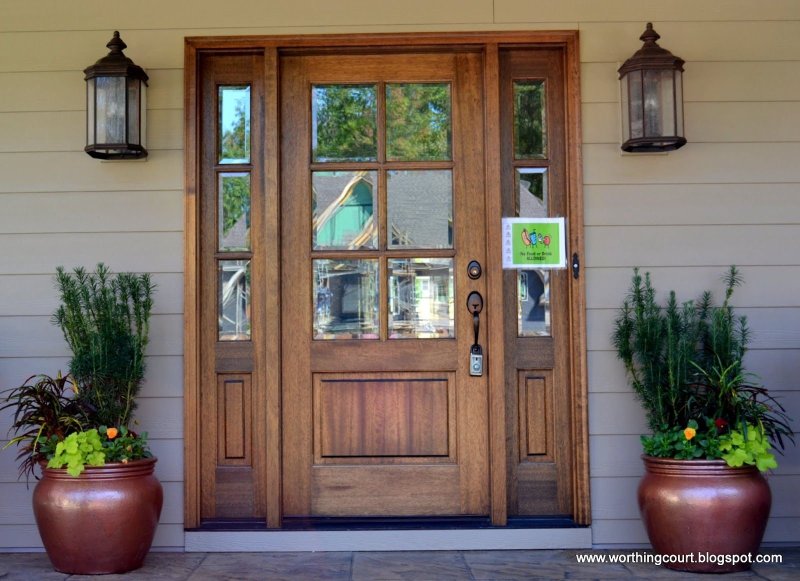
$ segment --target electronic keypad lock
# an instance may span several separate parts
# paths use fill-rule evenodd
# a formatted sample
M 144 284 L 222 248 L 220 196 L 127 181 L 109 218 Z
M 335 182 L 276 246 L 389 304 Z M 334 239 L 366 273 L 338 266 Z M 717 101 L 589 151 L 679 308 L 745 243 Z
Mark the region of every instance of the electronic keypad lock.
M 474 341 L 470 349 L 469 372 L 471 376 L 482 376 L 484 369 L 484 358 L 482 349 L 478 342 L 479 334 L 479 315 L 483 307 L 483 297 L 476 291 L 472 291 L 467 298 L 467 305 L 468 309 L 473 316 L 473 321 Z
M 481 345 L 475 344 L 471 347 L 470 354 L 470 365 L 469 372 L 471 376 L 483 376 L 483 355 Z

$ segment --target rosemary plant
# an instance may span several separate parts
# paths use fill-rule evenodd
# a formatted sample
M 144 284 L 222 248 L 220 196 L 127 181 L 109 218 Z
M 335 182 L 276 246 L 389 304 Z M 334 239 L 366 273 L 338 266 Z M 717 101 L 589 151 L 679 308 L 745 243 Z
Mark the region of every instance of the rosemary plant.
M 746 317 L 736 316 L 730 302 L 735 288 L 743 282 L 738 269 L 733 265 L 724 277 L 725 297 L 721 305 L 715 305 L 711 292 L 705 291 L 697 303 L 690 301 L 679 304 L 673 290 L 663 307 L 659 304 L 648 272 L 642 277 L 635 268 L 630 290 L 619 312 L 612 339 L 619 358 L 623 361 L 633 389 L 643 405 L 652 436 L 642 436 L 646 454 L 685 459 L 723 457 L 731 463 L 742 461 L 747 446 L 748 462 L 756 464 L 763 470 L 776 466 L 767 442 L 772 440 L 782 451 L 785 439 L 795 442 L 784 407 L 743 368 L 750 335 Z M 755 454 L 755 443 L 764 448 Z
M 119 273 L 115 275 L 101 262 L 94 273 L 79 267 L 69 274 L 62 266 L 57 269 L 56 284 L 62 303 L 53 316 L 53 322 L 61 328 L 72 353 L 70 372 L 78 388 L 76 397 L 91 411 L 93 422 L 98 426 L 127 426 L 135 407 L 135 400 L 144 377 L 145 365 L 144 353 L 148 343 L 149 319 L 153 304 L 152 297 L 155 287 L 148 274 Z

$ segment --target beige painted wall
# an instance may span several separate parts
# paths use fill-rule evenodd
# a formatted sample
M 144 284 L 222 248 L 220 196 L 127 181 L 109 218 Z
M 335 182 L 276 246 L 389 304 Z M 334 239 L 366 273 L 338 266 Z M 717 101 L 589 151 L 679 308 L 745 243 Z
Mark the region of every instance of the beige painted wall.
M 591 462 L 594 542 L 599 545 L 646 543 L 635 504 L 635 488 L 640 472 L 638 436 L 644 429 L 643 415 L 630 393 L 608 340 L 614 313 L 634 264 L 652 270 L 659 289 L 673 287 L 688 297 L 707 287 L 720 288 L 718 276 L 730 262 L 740 264 L 747 281 L 736 302 L 750 316 L 755 335 L 749 364 L 771 388 L 781 392 L 794 417 L 800 419 L 800 258 L 796 249 L 800 226 L 800 3 L 795 0 L 604 0 L 406 0 L 402 2 L 294 0 L 290 2 L 247 0 L 175 2 L 149 0 L 111 5 L 104 0 L 4 0 L 0 9 L 0 386 L 16 385 L 29 374 L 65 368 L 67 352 L 58 331 L 48 321 L 56 303 L 51 278 L 56 265 L 92 265 L 101 259 L 117 270 L 151 271 L 159 284 L 148 377 L 140 407 L 143 428 L 150 431 L 167 500 L 155 544 L 162 547 L 182 547 L 182 198 L 183 40 L 184 36 L 451 30 L 580 29 L 581 37 L 589 355 Z M 666 47 L 687 60 L 685 82 L 687 147 L 668 155 L 620 156 L 617 66 L 639 46 L 637 39 L 648 19 L 654 21 Z M 100 57 L 113 29 L 120 29 L 130 56 L 150 73 L 148 161 L 103 164 L 84 155 L 84 86 L 81 70 Z M 40 546 L 25 484 L 17 482 L 12 452 L 0 453 L 0 547 L 20 548 Z M 770 478 L 775 501 L 766 541 L 800 544 L 800 507 L 793 493 L 800 485 L 800 451 L 793 449 Z M 9 417 L 1 417 L 0 434 L 6 433 Z

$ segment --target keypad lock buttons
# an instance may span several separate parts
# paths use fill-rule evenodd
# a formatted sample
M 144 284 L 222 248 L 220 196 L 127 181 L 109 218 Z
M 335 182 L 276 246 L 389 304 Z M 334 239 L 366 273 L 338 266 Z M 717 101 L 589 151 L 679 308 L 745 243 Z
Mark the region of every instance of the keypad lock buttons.
M 484 358 L 481 346 L 479 345 L 472 345 L 470 352 L 470 367 L 469 372 L 471 376 L 482 376 L 484 367 Z

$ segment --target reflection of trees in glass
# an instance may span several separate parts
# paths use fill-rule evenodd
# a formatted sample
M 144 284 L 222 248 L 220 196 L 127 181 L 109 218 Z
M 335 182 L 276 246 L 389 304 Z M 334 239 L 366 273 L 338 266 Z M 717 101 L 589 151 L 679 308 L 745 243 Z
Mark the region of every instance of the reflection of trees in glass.
M 386 91 L 387 158 L 398 160 L 450 160 L 451 124 L 450 88 L 448 84 L 388 84 Z
M 222 181 L 222 232 L 223 238 L 228 236 L 232 229 L 245 217 L 246 237 L 243 241 L 245 247 L 249 247 L 250 213 L 251 198 L 250 193 L 250 178 L 249 174 L 223 176 Z M 233 244 L 238 246 L 239 240 L 233 240 Z
M 546 144 L 545 125 L 545 98 L 544 89 L 545 85 L 543 81 L 514 82 L 514 144 L 515 158 L 539 158 L 544 157 Z
M 249 162 L 250 152 L 250 126 L 249 103 L 250 92 L 248 87 L 220 87 L 221 117 L 221 137 L 220 144 L 221 152 L 220 159 L 227 161 L 240 160 Z M 223 99 L 236 99 L 236 103 L 232 118 L 227 114 L 223 105 Z
M 373 160 L 377 158 L 377 137 L 376 92 L 374 86 L 330 85 L 314 87 L 312 94 L 315 130 L 314 149 L 313 154 L 315 160 L 327 161 L 342 160 Z

